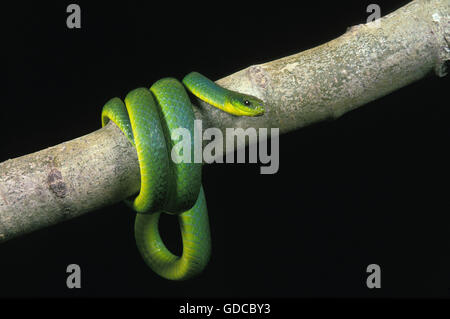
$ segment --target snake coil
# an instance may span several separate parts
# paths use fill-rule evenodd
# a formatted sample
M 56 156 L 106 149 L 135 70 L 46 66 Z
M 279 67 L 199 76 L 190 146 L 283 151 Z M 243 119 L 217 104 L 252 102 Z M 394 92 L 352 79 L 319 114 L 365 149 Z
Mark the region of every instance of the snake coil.
M 139 193 L 134 199 L 125 201 L 137 212 L 135 223 L 135 237 L 138 249 L 147 265 L 162 277 L 173 280 L 187 279 L 200 273 L 208 263 L 211 252 L 211 245 L 209 224 L 205 197 L 201 182 L 201 173 L 202 163 L 194 163 L 194 139 L 190 138 L 190 161 L 175 163 L 170 156 L 172 149 L 178 140 L 174 129 L 182 128 L 187 130 L 192 138 L 194 133 L 194 114 L 188 94 L 183 85 L 192 93 L 201 99 L 231 114 L 238 115 L 254 116 L 263 114 L 262 101 L 252 96 L 228 90 L 219 86 L 199 73 L 192 72 L 183 79 L 183 84 L 172 78 L 164 78 L 154 83 L 150 89 L 138 88 L 128 93 L 124 101 L 118 98 L 110 99 L 102 109 L 102 127 L 111 120 L 118 126 L 136 149 L 140 168 L 141 184 Z M 177 256 L 170 252 L 162 241 L 158 228 L 159 217 L 162 212 L 178 215 L 183 245 L 182 256 Z

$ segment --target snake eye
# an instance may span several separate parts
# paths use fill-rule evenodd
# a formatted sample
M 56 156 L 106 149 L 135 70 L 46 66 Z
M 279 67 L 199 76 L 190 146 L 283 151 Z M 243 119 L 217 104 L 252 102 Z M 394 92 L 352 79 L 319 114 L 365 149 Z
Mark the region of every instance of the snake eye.
M 246 106 L 250 106 L 251 104 L 252 103 L 248 100 L 244 100 L 244 105 Z

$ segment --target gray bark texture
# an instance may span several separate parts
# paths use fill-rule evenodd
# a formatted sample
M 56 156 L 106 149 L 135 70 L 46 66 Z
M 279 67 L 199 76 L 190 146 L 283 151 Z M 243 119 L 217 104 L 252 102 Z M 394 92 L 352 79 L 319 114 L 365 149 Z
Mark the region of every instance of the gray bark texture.
M 203 128 L 218 127 L 226 137 L 226 128 L 279 128 L 282 134 L 325 119 L 335 119 L 347 112 L 422 78 L 433 70 L 439 77 L 446 74 L 446 63 L 450 58 L 450 0 L 416 0 L 377 21 L 351 27 L 340 37 L 322 45 L 297 54 L 259 65 L 254 65 L 217 81 L 221 85 L 227 88 L 256 96 L 265 101 L 266 113 L 261 117 L 236 117 L 223 112 L 201 101 L 196 101 L 194 108 L 197 119 L 202 120 Z M 117 127 L 112 123 L 105 127 L 82 137 L 24 156 L 0 163 L 0 242 L 80 215 L 119 201 L 134 194 L 139 190 L 140 180 L 136 151 Z

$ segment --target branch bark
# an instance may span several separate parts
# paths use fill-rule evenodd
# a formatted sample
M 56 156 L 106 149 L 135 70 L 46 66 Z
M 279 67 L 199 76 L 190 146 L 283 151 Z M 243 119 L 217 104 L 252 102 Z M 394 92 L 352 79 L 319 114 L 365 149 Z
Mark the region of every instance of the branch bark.
M 231 116 L 201 101 L 197 101 L 194 107 L 197 119 L 202 120 L 203 128 L 215 127 L 220 129 L 226 139 L 226 128 L 279 128 L 282 134 L 322 120 L 339 117 L 345 113 L 422 78 L 432 70 L 439 76 L 446 75 L 446 61 L 450 60 L 450 0 L 416 0 L 375 22 L 351 27 L 340 37 L 322 45 L 300 53 L 267 63 L 251 66 L 216 82 L 230 89 L 254 95 L 265 101 L 266 115 L 256 118 Z M 84 136 L 38 152 L 0 163 L 0 242 L 80 215 L 122 200 L 138 192 L 140 183 L 139 168 L 135 150 L 116 126 L 112 123 L 103 128 Z

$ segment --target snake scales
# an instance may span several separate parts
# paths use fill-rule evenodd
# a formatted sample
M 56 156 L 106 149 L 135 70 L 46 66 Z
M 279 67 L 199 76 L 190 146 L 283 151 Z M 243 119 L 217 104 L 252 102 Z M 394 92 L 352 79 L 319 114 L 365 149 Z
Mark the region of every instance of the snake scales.
M 162 277 L 173 280 L 181 280 L 189 278 L 201 272 L 209 261 L 211 246 L 209 224 L 205 197 L 201 182 L 201 163 L 187 162 L 176 163 L 170 159 L 171 149 L 178 141 L 171 136 L 176 128 L 184 128 L 190 132 L 191 137 L 194 133 L 194 114 L 187 90 L 202 100 L 228 113 L 238 116 L 257 116 L 264 113 L 263 102 L 255 97 L 223 88 L 197 72 L 193 72 L 185 76 L 181 83 L 174 78 L 165 78 L 157 81 L 149 88 L 138 88 L 128 93 L 124 101 L 118 98 L 111 99 L 103 106 L 101 118 L 103 127 L 111 120 L 119 127 L 136 149 L 140 167 L 141 184 L 139 193 L 133 198 L 125 201 L 137 212 L 135 223 L 135 237 L 138 249 L 147 265 Z M 158 230 L 158 223 L 161 212 L 178 215 L 181 231 L 183 251 L 181 256 L 176 256 L 167 249 L 162 240 Z M 191 160 L 194 152 L 193 138 L 191 139 Z

